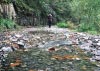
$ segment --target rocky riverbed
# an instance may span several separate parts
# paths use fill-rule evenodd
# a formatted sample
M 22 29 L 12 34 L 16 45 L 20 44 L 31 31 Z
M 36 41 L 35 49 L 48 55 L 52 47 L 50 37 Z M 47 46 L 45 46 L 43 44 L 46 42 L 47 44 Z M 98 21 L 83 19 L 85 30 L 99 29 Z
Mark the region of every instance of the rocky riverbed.
M 67 29 L 63 29 L 55 27 L 49 28 L 45 27 L 41 27 L 43 28 L 27 28 L 20 31 L 5 32 L 1 33 L 0 34 L 0 66 L 1 71 L 38 71 L 100 71 L 100 35 L 91 35 L 84 33 L 74 32 L 70 31 Z

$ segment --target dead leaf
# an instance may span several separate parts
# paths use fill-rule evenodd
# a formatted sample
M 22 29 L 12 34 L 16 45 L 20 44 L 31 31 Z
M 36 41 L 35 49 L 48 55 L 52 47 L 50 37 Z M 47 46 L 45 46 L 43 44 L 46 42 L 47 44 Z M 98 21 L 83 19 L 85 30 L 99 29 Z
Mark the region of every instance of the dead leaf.
M 19 63 L 12 63 L 11 62 L 10 67 L 14 67 L 22 65 Z
M 9 40 L 5 40 L 2 42 L 9 44 L 12 42 Z
M 19 45 L 15 43 L 12 43 L 12 47 L 19 49 Z
M 84 66 L 83 65 L 81 69 L 86 70 L 87 69 L 85 65 Z
M 53 47 L 48 49 L 50 51 L 55 51 L 55 48 Z
M 66 59 L 72 59 L 74 57 L 71 55 L 64 55 L 63 58 Z
M 11 67 L 13 67 L 20 66 L 22 61 L 18 58 L 15 60 L 15 63 L 11 63 L 10 66 Z
M 75 59 L 80 58 L 76 55 L 64 55 L 63 58 L 66 59 L 72 60 Z
M 62 48 L 65 50 L 69 50 L 67 51 L 71 50 L 67 47 Z
M 55 55 L 51 57 L 58 60 L 63 60 L 63 57 L 61 56 Z
M 31 70 L 28 71 L 37 71 L 35 70 L 29 69 Z
M 65 55 L 63 56 L 55 55 L 51 57 L 54 58 L 58 60 L 66 60 L 66 59 L 70 60 L 77 59 L 81 59 L 76 55 Z

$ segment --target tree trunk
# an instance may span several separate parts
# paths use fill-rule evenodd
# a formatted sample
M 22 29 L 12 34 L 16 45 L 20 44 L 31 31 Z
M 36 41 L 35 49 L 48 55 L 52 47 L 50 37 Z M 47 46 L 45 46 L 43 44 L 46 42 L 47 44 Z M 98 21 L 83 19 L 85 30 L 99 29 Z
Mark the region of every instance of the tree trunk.
M 0 4 L 0 13 L 2 14 L 3 18 L 6 18 L 10 19 L 15 20 L 16 16 L 16 14 L 13 4 Z

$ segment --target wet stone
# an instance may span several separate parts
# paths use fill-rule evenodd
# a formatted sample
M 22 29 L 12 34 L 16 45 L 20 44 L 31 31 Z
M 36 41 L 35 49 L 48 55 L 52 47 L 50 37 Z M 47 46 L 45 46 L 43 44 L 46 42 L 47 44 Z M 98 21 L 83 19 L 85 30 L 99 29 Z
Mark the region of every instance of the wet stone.
M 100 61 L 100 56 L 95 56 L 95 60 Z
M 72 45 L 73 44 L 72 41 L 65 40 L 61 41 L 62 40 L 58 40 L 56 41 L 52 41 L 48 42 L 43 45 L 39 45 L 40 48 L 46 48 L 53 47 L 59 45 L 57 46 L 68 45 Z
M 96 55 L 100 56 L 100 50 L 96 50 L 95 52 L 95 56 Z
M 100 40 L 97 44 L 97 46 L 100 46 Z
M 3 50 L 5 52 L 12 52 L 13 51 L 11 47 L 2 47 L 1 50 Z
M 4 56 L 10 59 L 9 62 L 12 63 L 14 62 L 15 58 L 21 58 L 22 62 L 21 66 L 19 67 L 14 67 L 13 71 L 17 71 L 19 70 L 24 71 L 28 71 L 32 69 L 32 70 L 41 71 L 46 71 L 44 70 L 51 71 L 83 71 L 85 68 L 85 71 L 94 71 L 96 66 L 94 65 L 96 64 L 92 64 L 93 60 L 89 58 L 92 58 L 90 57 L 94 56 L 94 60 L 99 61 L 100 61 L 100 56 L 99 58 L 100 53 L 98 47 L 99 49 L 99 41 L 100 37 L 96 36 L 91 36 L 84 33 L 80 33 L 66 32 L 62 32 L 63 30 L 61 29 L 58 31 L 55 30 L 54 33 L 48 32 L 51 31 L 53 32 L 52 28 L 47 31 L 41 31 L 43 29 L 40 29 L 40 31 L 33 31 L 27 32 L 29 33 L 23 32 L 18 32 L 10 33 L 6 35 L 7 34 L 0 34 L 1 35 L 0 40 L 0 50 L 2 49 L 4 51 L 9 52 L 7 56 L 6 55 Z M 94 48 L 97 49 L 93 52 Z M 22 49 L 22 51 L 16 51 L 18 50 L 19 50 Z M 15 51 L 13 52 L 12 52 L 14 48 Z M 40 48 L 44 48 L 44 50 L 42 49 Z M 28 50 L 25 51 L 25 49 L 26 49 Z M 92 54 L 91 54 L 92 52 L 94 53 Z M 52 48 L 54 49 L 51 49 Z M 23 50 L 24 49 L 24 52 Z M 76 55 L 78 56 L 75 56 Z M 54 57 L 56 58 L 53 58 Z

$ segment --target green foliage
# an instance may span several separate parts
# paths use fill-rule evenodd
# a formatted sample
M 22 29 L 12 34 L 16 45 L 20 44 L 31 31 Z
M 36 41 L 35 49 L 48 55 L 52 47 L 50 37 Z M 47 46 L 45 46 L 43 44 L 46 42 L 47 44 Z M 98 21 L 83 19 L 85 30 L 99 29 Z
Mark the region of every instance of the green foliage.
M 83 32 L 89 30 L 89 26 L 88 26 L 83 23 L 79 25 L 78 30 L 79 31 Z
M 67 21 L 67 23 L 63 22 L 61 22 L 57 23 L 57 26 L 61 28 L 65 28 L 74 29 L 75 28 L 74 24 L 70 21 Z
M 6 3 L 6 4 L 11 2 L 11 0 L 0 0 L 0 3 Z
M 21 0 L 16 0 L 16 2 L 15 2 L 17 6 L 18 10 L 18 12 L 20 12 L 24 10 L 24 11 L 27 10 L 28 12 L 33 10 L 31 9 L 33 8 L 29 7 L 30 6 L 26 4 L 25 1 Z M 30 1 L 30 3 L 31 3 L 31 2 Z
M 7 19 L 0 19 L 0 30 L 7 29 L 9 29 L 16 28 L 16 24 L 11 20 Z
M 54 23 L 56 23 L 58 21 L 67 20 L 67 19 L 70 15 L 71 12 L 69 11 L 71 11 L 70 6 L 71 5 L 69 5 L 71 0 L 15 0 L 15 5 L 16 9 L 14 10 L 18 11 L 15 13 L 19 14 L 17 15 L 21 17 L 22 16 L 28 16 L 25 14 L 30 14 L 28 13 L 33 14 L 34 14 L 38 20 L 38 24 L 46 24 L 47 20 L 47 16 L 50 12 L 53 16 L 54 18 Z M 12 0 L 6 0 L 4 1 L 10 2 L 14 1 Z
M 79 23 L 78 31 L 84 32 L 89 31 L 97 31 L 95 25 L 96 24 L 91 24 L 81 23 L 80 25 Z
M 100 15 L 99 17 L 100 13 L 100 6 L 99 8 L 100 4 L 100 0 L 95 0 L 97 1 L 91 0 L 72 0 L 72 2 L 70 4 L 71 8 L 71 12 L 74 18 L 76 18 L 78 24 L 80 25 L 79 30 L 82 31 L 89 31 L 87 30 L 92 31 L 99 31 L 100 29 L 100 20 L 99 22 L 100 18 Z
M 63 22 L 60 22 L 64 20 L 70 21 L 69 20 L 73 21 L 74 19 L 74 23 L 79 25 L 78 30 L 81 31 L 85 32 L 88 31 L 100 31 L 100 0 L 94 0 L 96 1 L 92 0 L 15 0 L 17 9 L 18 9 L 18 13 L 16 14 L 22 15 L 22 16 L 28 13 L 31 13 L 35 15 L 38 21 L 37 24 L 41 25 L 42 24 L 46 24 L 47 22 L 47 16 L 50 12 L 53 15 L 54 19 L 55 22 L 53 23 L 59 22 L 61 23 L 57 23 L 57 26 L 60 27 L 65 27 L 63 28 L 67 27 L 73 29 L 71 28 L 76 28 L 73 26 L 76 26 L 72 23 L 67 22 L 67 24 Z M 11 0 L 0 0 L 3 1 L 8 2 L 8 3 L 13 1 Z
M 57 23 L 57 26 L 61 28 L 67 28 L 68 27 L 66 23 L 62 22 L 58 22 L 60 23 Z
M 100 34 L 100 32 L 94 31 L 87 31 L 88 33 L 94 35 L 95 34 L 96 35 Z
M 71 12 L 69 5 L 71 3 L 68 3 L 72 0 L 60 0 L 62 1 L 58 0 L 16 0 L 16 5 L 19 13 L 18 14 L 23 16 L 24 13 L 31 13 L 35 15 L 38 20 L 38 24 L 42 25 L 40 24 L 46 24 L 47 20 L 47 16 L 50 12 L 53 16 L 54 18 L 54 23 L 56 23 L 58 21 L 66 20 L 70 15 L 70 10 Z
M 69 29 L 75 29 L 76 27 L 73 22 L 69 21 L 67 21 L 67 25 Z

